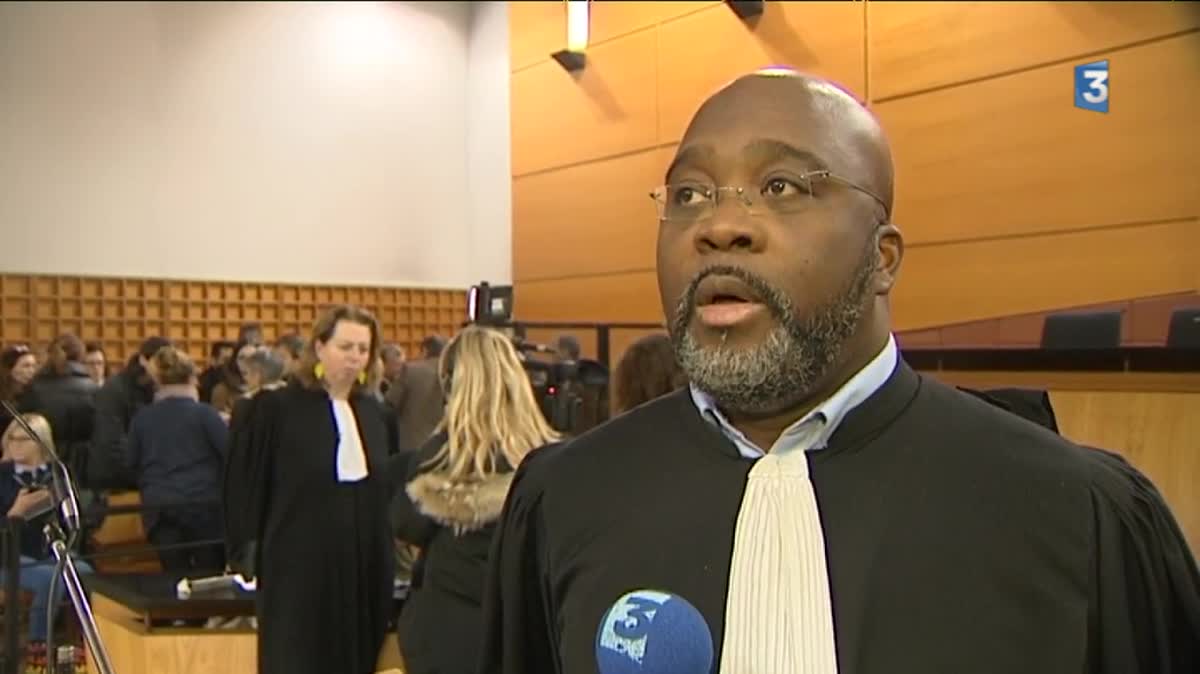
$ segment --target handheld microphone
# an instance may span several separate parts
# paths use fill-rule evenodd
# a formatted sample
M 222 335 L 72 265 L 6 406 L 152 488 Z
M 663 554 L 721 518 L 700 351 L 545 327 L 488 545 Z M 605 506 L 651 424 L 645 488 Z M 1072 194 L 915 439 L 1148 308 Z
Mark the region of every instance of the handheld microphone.
M 681 596 L 658 590 L 640 589 L 628 593 L 619 598 L 604 615 L 598 628 L 595 648 L 599 674 L 710 674 L 713 666 L 714 649 L 711 631 L 698 609 Z

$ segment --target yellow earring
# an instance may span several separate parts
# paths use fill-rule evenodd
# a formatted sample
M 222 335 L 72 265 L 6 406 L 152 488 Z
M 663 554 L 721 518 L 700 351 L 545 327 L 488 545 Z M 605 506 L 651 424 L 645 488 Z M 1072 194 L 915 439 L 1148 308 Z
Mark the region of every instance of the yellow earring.
M 314 376 L 319 380 L 324 378 L 325 370 L 323 364 L 318 362 L 314 365 L 313 370 Z
M 357 378 L 359 385 L 365 385 L 367 380 L 367 375 L 366 371 L 361 371 Z

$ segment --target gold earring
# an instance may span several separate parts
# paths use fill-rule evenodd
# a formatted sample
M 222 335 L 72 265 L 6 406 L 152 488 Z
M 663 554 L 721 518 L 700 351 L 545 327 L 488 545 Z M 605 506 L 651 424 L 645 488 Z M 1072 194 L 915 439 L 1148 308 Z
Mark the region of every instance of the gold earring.
M 357 378 L 359 385 L 365 385 L 367 381 L 367 374 L 365 370 L 359 373 Z
M 325 370 L 323 364 L 318 362 L 314 365 L 313 370 L 314 376 L 319 380 L 324 378 Z

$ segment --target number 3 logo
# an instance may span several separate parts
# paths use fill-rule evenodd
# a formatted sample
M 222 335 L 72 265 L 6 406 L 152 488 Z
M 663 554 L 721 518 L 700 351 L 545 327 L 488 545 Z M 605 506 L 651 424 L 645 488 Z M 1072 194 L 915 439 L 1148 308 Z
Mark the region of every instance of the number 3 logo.
M 1108 70 L 1085 70 L 1081 73 L 1083 78 L 1087 80 L 1087 88 L 1090 90 L 1081 92 L 1082 97 L 1088 102 L 1094 104 L 1099 104 L 1108 100 Z

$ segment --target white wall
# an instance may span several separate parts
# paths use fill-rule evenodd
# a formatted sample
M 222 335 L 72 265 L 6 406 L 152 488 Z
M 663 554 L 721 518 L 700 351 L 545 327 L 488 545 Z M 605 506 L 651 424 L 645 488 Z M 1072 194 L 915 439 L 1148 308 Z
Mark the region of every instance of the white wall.
M 0 3 L 0 271 L 302 282 L 463 287 L 486 277 L 505 282 L 510 275 L 507 67 L 507 25 L 502 9 L 487 8 L 474 20 L 469 3 Z M 488 245 L 471 243 L 477 233 Z
M 509 99 L 509 35 L 507 2 L 472 2 L 473 10 L 468 54 L 467 91 L 467 156 L 468 186 L 472 197 L 469 203 L 473 260 L 478 264 L 473 282 L 486 280 L 496 285 L 512 282 L 511 232 L 512 227 L 510 110 Z

